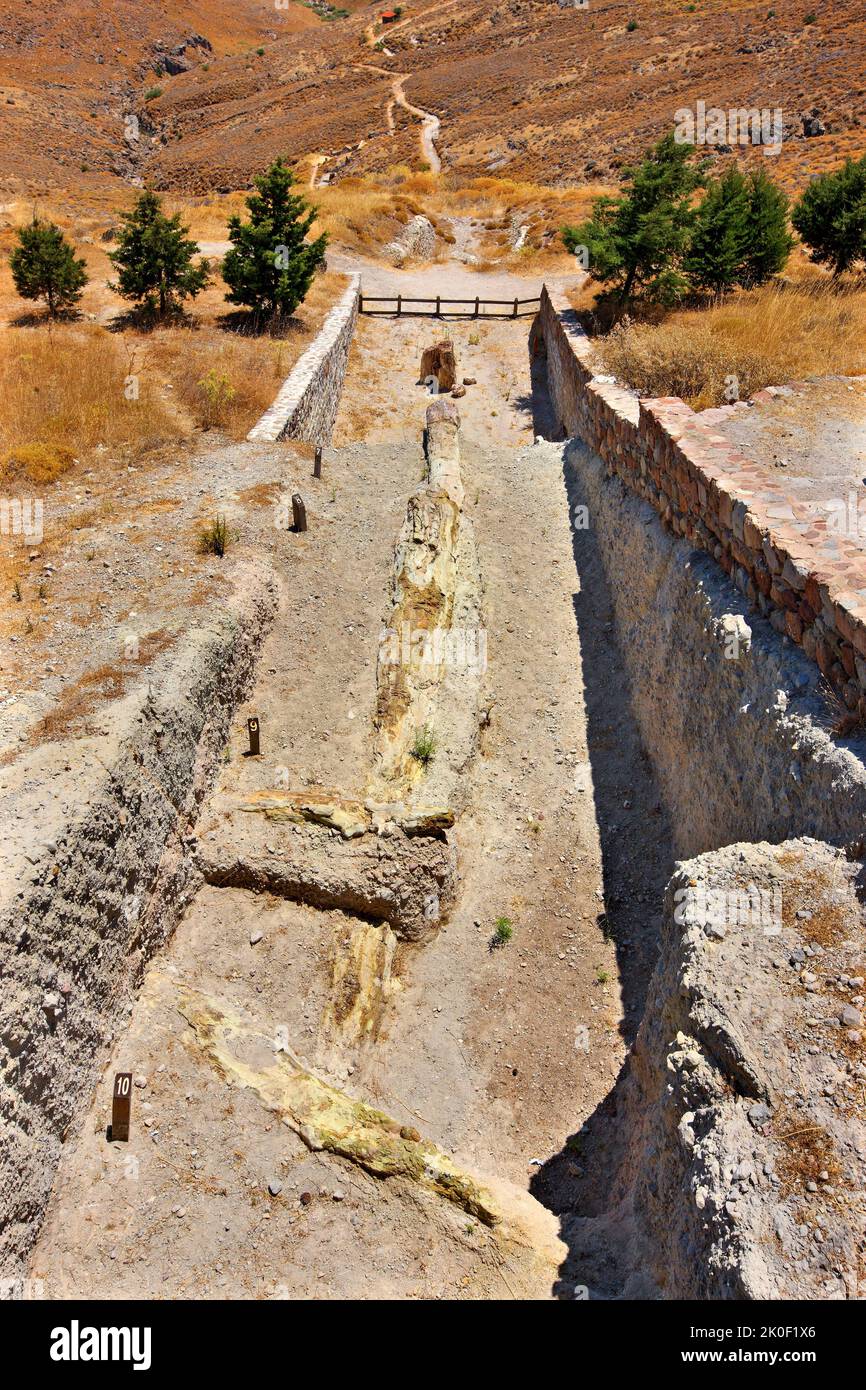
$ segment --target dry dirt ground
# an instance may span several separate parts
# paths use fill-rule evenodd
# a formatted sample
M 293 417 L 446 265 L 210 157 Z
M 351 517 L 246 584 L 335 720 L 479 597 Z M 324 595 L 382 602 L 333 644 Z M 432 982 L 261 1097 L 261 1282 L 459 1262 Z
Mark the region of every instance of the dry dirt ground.
M 821 379 L 789 386 L 773 397 L 761 392 L 756 406 L 737 408 L 723 423 L 724 432 L 748 457 L 764 465 L 785 488 L 799 517 L 820 516 L 847 538 L 866 547 L 866 383 L 862 377 Z
M 426 944 L 408 943 L 339 910 L 324 911 L 239 887 L 204 886 L 153 967 L 104 1072 L 82 1133 L 70 1139 L 32 1269 L 50 1297 L 549 1297 L 562 1256 L 553 1215 L 525 1194 L 539 1166 L 560 1154 L 564 1183 L 584 1177 L 571 1138 L 613 1087 L 640 1013 L 670 854 L 658 798 L 632 725 L 600 570 L 588 588 L 576 578 L 560 446 L 535 439 L 557 433 L 527 347 L 529 320 L 450 324 L 461 376 L 475 377 L 461 401 L 464 504 L 479 547 L 487 651 L 478 752 L 464 771 L 466 809 L 458 819 L 459 889 L 452 912 Z M 362 319 L 354 344 L 335 440 L 318 481 L 295 449 L 281 445 L 267 457 L 235 445 L 232 466 L 282 481 L 282 489 L 243 490 L 252 518 L 236 552 L 265 547 L 283 586 L 280 610 L 261 654 L 255 690 L 237 716 L 214 799 L 199 828 L 205 857 L 231 797 L 280 786 L 361 793 L 370 767 L 377 646 L 388 608 L 394 539 L 424 468 L 421 434 L 429 395 L 416 381 L 420 352 L 442 329 L 425 320 Z M 270 1090 L 284 1054 L 345 1096 L 378 1108 L 501 1197 L 506 1235 L 420 1179 L 371 1176 L 353 1155 L 309 1151 L 298 1105 Z M 111 1083 L 116 1069 L 136 1075 L 130 1144 L 107 1141 Z M 294 535 L 274 523 L 279 494 L 304 493 L 310 530 Z M 247 715 L 261 718 L 263 756 L 245 759 Z M 233 1057 L 213 1056 L 211 1027 L 229 1027 Z M 491 950 L 495 922 L 504 917 L 513 925 L 509 943 Z M 299 828 L 274 824 L 270 852 Z
M 19 394 L 0 428 L 0 467 L 10 447 L 31 442 L 26 432 L 56 411 L 69 413 L 68 441 L 78 454 L 72 467 L 51 484 L 36 485 L 17 478 L 4 484 L 7 496 L 32 495 L 42 504 L 41 534 L 29 540 L 5 525 L 0 540 L 0 760 L 39 731 L 40 720 L 51 715 L 50 737 L 83 728 L 95 705 L 124 692 L 189 623 L 190 612 L 218 594 L 225 583 L 224 566 L 199 551 L 199 535 L 217 517 L 224 516 L 240 543 L 245 541 L 250 500 L 258 507 L 280 482 L 283 453 L 275 448 L 238 447 L 226 432 L 202 428 L 198 416 L 205 399 L 194 383 L 213 363 L 237 384 L 238 413 L 230 426 L 243 432 L 254 423 L 315 333 L 346 282 L 338 275 L 320 277 L 289 335 L 282 339 L 240 337 L 221 328 L 226 309 L 218 281 L 195 307 L 189 328 L 114 331 L 110 326 L 125 306 L 97 279 L 88 289 L 81 317 L 52 329 L 58 356 L 54 379 L 28 380 L 30 352 L 46 348 L 47 330 L 39 314 L 20 320 L 21 301 L 15 299 L 4 273 L 0 281 L 0 340 Z M 77 407 L 69 371 L 78 346 L 103 342 L 114 356 L 104 399 L 95 405 L 113 413 L 121 401 L 130 369 L 137 375 L 154 430 L 95 445 L 74 435 Z M 106 276 L 110 270 L 103 251 L 88 247 L 92 262 Z M 39 416 L 23 398 L 35 391 L 43 403 Z

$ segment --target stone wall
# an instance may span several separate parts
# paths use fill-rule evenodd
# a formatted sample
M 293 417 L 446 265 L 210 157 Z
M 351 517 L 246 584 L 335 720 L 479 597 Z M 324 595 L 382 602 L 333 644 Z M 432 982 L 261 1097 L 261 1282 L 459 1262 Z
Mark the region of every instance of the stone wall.
M 655 767 L 678 855 L 699 854 L 725 843 L 767 839 L 779 842 L 795 832 L 842 845 L 861 838 L 866 820 L 866 775 L 861 738 L 844 747 L 829 735 L 819 672 L 798 646 L 779 637 L 711 559 L 665 528 L 660 517 L 617 476 L 609 476 L 597 455 L 577 439 L 565 447 L 565 474 L 573 518 L 579 506 L 587 508 L 589 528 L 574 527 L 575 556 L 580 574 L 592 574 L 597 554 L 607 578 L 617 638 L 628 676 L 630 703 Z
M 238 578 L 238 596 L 188 633 L 142 688 L 105 712 L 102 736 L 39 745 L 5 770 L 1 810 L 9 831 L 0 847 L 0 1150 L 0 1274 L 17 1274 L 40 1228 L 65 1136 L 81 1117 L 113 1037 L 124 1024 L 147 960 L 164 944 L 201 877 L 194 863 L 196 817 L 221 758 L 232 713 L 250 678 L 258 646 L 275 612 L 276 594 L 271 576 L 257 565 Z M 73 791 L 74 814 L 62 816 L 61 793 Z M 45 839 L 37 843 L 31 829 L 38 824 Z
M 565 433 L 580 437 L 629 488 L 650 503 L 670 530 L 712 555 L 751 603 L 778 631 L 796 641 L 829 681 L 849 711 L 866 721 L 866 557 L 852 542 L 829 531 L 826 519 L 816 516 L 810 523 L 797 520 L 785 491 L 678 398 L 642 400 L 595 372 L 591 346 L 566 300 L 545 290 L 531 336 L 535 350 L 545 350 L 552 403 Z
M 316 339 L 303 354 L 284 383 L 273 403 L 248 434 L 248 441 L 269 442 L 288 438 L 304 440 L 321 447 L 329 442 L 339 406 L 349 352 L 357 318 L 361 275 L 352 274 L 349 286 L 337 304 L 330 310 Z

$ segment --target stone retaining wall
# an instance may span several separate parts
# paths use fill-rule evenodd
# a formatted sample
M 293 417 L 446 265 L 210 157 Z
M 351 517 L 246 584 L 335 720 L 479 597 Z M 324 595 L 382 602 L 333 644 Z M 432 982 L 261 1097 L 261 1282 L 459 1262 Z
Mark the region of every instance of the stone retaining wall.
M 269 442 L 288 438 L 305 440 L 321 447 L 329 442 L 339 406 L 351 342 L 357 318 L 361 275 L 352 274 L 348 288 L 326 317 L 322 328 L 314 341 L 301 357 L 284 383 L 274 401 L 247 436 L 248 441 Z
M 748 599 L 778 631 L 799 644 L 820 669 L 850 711 L 866 720 L 866 555 L 850 541 L 831 532 L 824 517 L 798 521 L 786 492 L 679 398 L 640 400 L 608 378 L 596 376 L 591 345 L 566 300 L 543 289 L 531 340 L 537 349 L 544 343 L 552 402 L 565 433 L 579 436 L 626 485 L 651 504 L 671 531 L 710 553 Z
M 574 528 L 574 548 L 581 584 L 590 583 L 600 561 L 606 578 L 618 642 L 628 679 L 630 702 L 646 749 L 650 752 L 669 819 L 675 853 L 685 858 L 736 841 L 783 840 L 795 832 L 842 846 L 860 839 L 866 819 L 866 771 L 863 738 L 841 743 L 829 736 L 818 671 L 797 645 L 780 640 L 767 621 L 755 613 L 708 554 L 696 550 L 665 527 L 660 517 L 617 476 L 610 476 L 596 454 L 576 439 L 565 449 L 565 478 L 573 517 L 585 506 L 591 522 L 589 529 Z

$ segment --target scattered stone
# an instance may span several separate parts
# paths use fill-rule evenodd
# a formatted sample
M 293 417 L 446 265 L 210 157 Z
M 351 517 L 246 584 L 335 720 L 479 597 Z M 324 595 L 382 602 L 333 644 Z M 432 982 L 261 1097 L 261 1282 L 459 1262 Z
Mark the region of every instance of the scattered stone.
M 759 1128 L 767 1124 L 771 1118 L 772 1113 L 768 1105 L 762 1102 L 758 1102 L 749 1107 L 748 1114 L 748 1118 L 750 1122 L 755 1128 Z
M 268 1185 L 268 1190 L 271 1196 L 278 1196 L 282 1190 L 283 1185 L 281 1181 L 277 1179 L 271 1179 Z
M 255 945 L 263 939 L 263 932 L 257 929 L 250 933 L 249 940 L 250 945 Z

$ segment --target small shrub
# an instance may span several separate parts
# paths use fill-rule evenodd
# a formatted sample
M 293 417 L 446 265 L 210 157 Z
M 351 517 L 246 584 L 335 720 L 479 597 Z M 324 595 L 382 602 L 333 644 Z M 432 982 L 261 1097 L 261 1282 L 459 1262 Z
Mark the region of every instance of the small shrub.
M 202 531 L 199 538 L 199 551 L 203 554 L 212 554 L 221 558 L 225 555 L 229 542 L 229 533 L 225 516 L 217 516 Z
M 263 47 L 259 47 L 255 50 L 258 56 L 264 56 L 265 50 Z
M 610 977 L 608 972 L 603 968 L 599 967 L 596 971 L 596 981 L 599 985 L 603 985 L 608 982 Z
M 804 24 L 810 25 L 816 22 L 817 16 L 815 12 L 811 12 L 804 17 Z
M 74 458 L 71 450 L 59 445 L 37 442 L 14 447 L 7 455 L 1 472 L 3 479 L 20 478 L 35 484 L 44 484 L 52 482 L 72 466 Z
M 226 374 L 211 368 L 204 378 L 197 382 L 197 387 L 204 397 L 204 405 L 202 413 L 202 423 L 205 429 L 211 428 L 225 422 L 229 407 L 236 394 L 235 390 Z
M 435 733 L 427 724 L 420 729 L 416 731 L 411 752 L 413 758 L 426 768 L 435 756 L 437 748 L 437 739 Z
M 627 22 L 626 28 L 627 32 L 634 32 L 638 27 L 638 22 L 632 19 Z
M 22 592 L 19 581 L 16 580 L 13 585 L 12 594 L 13 601 L 22 602 Z
M 158 99 L 163 93 L 163 89 L 159 86 L 154 86 L 147 89 L 144 95 L 145 101 L 150 101 Z
M 494 929 L 490 942 L 491 949 L 497 949 L 502 947 L 509 943 L 513 937 L 513 925 L 510 919 L 504 916 L 501 916 L 495 920 Z

